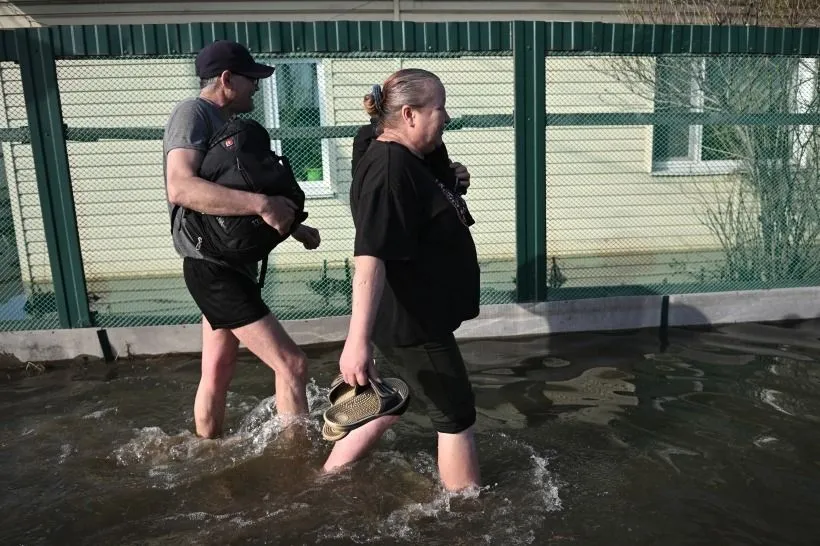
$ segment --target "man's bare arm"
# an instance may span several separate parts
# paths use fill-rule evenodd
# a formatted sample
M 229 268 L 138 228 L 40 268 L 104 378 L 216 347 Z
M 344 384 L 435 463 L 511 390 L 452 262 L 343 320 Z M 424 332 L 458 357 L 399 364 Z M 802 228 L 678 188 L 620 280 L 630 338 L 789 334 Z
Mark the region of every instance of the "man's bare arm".
M 199 150 L 180 148 L 169 151 L 167 158 L 167 184 L 169 201 L 174 204 L 208 214 L 221 215 L 248 215 L 260 213 L 264 196 L 256 194 L 233 189 L 207 181 L 196 175 L 204 154 Z
M 281 233 L 287 233 L 294 218 L 295 203 L 283 197 L 273 197 L 229 188 L 200 178 L 197 174 L 204 153 L 195 149 L 177 148 L 168 153 L 166 167 L 168 198 L 170 203 L 207 214 L 231 216 L 246 215 L 258 215 Z

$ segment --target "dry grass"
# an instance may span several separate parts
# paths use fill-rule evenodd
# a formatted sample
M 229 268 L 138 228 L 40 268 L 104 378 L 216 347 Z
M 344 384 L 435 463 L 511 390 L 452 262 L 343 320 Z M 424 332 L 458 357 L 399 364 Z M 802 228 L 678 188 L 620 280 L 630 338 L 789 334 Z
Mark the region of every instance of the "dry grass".
M 692 24 L 765 26 L 784 27 L 815 27 L 820 25 L 820 0 L 753 0 L 744 2 L 737 0 L 722 1 L 718 0 L 628 0 L 622 3 L 625 16 L 631 21 L 649 24 Z

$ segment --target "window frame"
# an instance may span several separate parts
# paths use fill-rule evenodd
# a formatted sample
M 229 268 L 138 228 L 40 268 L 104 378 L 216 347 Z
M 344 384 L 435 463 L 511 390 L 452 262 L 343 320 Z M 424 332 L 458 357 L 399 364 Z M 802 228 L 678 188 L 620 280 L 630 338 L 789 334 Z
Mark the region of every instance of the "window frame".
M 728 174 L 735 171 L 741 163 L 736 160 L 702 160 L 703 136 L 703 125 L 689 125 L 688 156 L 684 157 L 677 157 L 659 160 L 655 159 L 655 147 L 654 132 L 657 126 L 652 126 L 652 174 L 673 176 L 692 175 Z M 707 57 L 691 58 L 693 78 L 690 82 L 690 112 L 703 112 L 704 96 L 698 85 L 698 78 L 703 79 L 705 76 Z
M 689 125 L 689 135 L 688 156 L 657 160 L 655 156 L 655 131 L 658 126 L 652 125 L 650 133 L 651 163 L 651 172 L 652 176 L 725 175 L 735 173 L 741 166 L 741 160 L 703 160 L 703 125 Z M 816 96 L 818 83 L 817 76 L 818 60 L 814 58 L 801 58 L 797 72 L 793 76 L 796 82 L 796 96 L 791 99 L 793 111 L 804 114 Z M 693 77 L 690 83 L 690 112 L 703 112 L 704 102 L 703 92 L 698 85 L 698 77 L 701 81 L 705 78 L 706 64 L 710 57 L 696 57 L 691 59 Z M 806 126 L 802 126 L 793 139 L 796 140 L 811 130 Z M 794 159 L 805 165 L 806 157 L 799 159 Z M 805 77 L 813 72 L 815 77 Z
M 303 180 L 298 172 L 294 174 L 299 185 L 304 192 L 306 198 L 330 198 L 335 197 L 332 168 L 333 148 L 329 138 L 321 138 L 322 179 L 314 181 Z M 263 100 L 264 126 L 270 129 L 278 129 L 280 125 L 280 111 L 277 81 L 275 72 L 271 77 L 260 80 L 259 85 Z M 328 125 L 327 98 L 327 88 L 325 76 L 325 69 L 321 59 L 311 58 L 300 58 L 298 59 L 276 59 L 269 61 L 277 66 L 285 64 L 310 64 L 315 65 L 316 70 L 317 90 L 319 98 L 319 118 L 321 127 Z M 282 140 L 271 138 L 271 147 L 277 154 L 282 155 Z

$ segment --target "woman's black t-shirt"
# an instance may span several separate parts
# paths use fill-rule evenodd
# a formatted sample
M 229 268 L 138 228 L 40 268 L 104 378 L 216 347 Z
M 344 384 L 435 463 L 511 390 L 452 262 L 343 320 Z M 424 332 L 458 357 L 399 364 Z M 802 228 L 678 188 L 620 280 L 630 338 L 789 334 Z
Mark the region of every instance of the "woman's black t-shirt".
M 373 141 L 357 166 L 350 192 L 350 203 L 356 230 L 354 256 L 370 255 L 384 261 L 386 269 L 386 283 L 374 326 L 373 339 L 377 345 L 396 346 L 413 345 L 441 338 L 457 329 L 463 321 L 476 317 L 479 312 L 479 269 L 474 242 L 461 212 L 454 206 L 443 188 L 423 160 L 398 143 Z

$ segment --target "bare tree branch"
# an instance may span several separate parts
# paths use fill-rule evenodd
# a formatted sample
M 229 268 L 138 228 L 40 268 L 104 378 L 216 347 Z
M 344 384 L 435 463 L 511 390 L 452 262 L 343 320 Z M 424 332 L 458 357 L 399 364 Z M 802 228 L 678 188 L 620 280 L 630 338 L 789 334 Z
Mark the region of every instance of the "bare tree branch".
M 738 168 L 731 176 L 683 177 L 685 187 L 696 188 L 703 206 L 699 215 L 723 250 L 725 261 L 720 270 L 711 273 L 720 280 L 770 282 L 820 277 L 820 208 L 817 197 L 820 193 L 820 126 L 758 125 L 703 126 L 700 130 L 701 161 L 705 156 L 734 161 Z M 820 113 L 817 59 L 803 60 L 795 57 L 731 56 L 700 58 L 692 56 L 673 55 L 657 57 L 616 57 L 608 75 L 634 95 L 654 105 L 654 111 L 669 113 L 695 111 L 740 114 Z M 623 10 L 634 22 L 650 24 L 691 24 L 807 27 L 820 25 L 820 0 L 760 0 L 751 2 L 707 0 L 627 0 Z M 671 127 L 655 126 L 655 131 L 672 131 Z
M 820 0 L 753 0 L 749 1 L 729 0 L 725 1 L 713 0 L 625 0 L 623 10 L 628 19 L 636 22 L 650 24 L 693 24 L 771 26 L 782 27 L 814 27 L 820 25 Z

